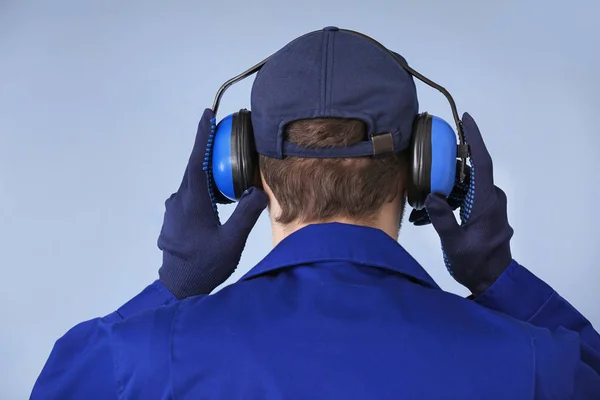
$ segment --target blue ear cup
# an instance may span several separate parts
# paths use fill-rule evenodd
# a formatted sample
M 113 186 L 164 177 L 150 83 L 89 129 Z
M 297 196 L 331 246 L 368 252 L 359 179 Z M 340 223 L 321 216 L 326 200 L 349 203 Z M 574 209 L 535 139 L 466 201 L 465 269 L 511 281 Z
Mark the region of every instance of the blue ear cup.
M 250 112 L 246 110 L 241 110 L 224 118 L 217 124 L 212 150 L 212 172 L 214 181 L 219 193 L 231 202 L 239 200 L 245 191 L 256 183 L 258 175 L 258 155 L 255 148 Z
M 408 203 L 415 209 L 419 210 L 424 208 L 425 200 L 430 193 L 436 192 L 448 197 L 453 189 L 455 182 L 457 150 L 456 134 L 450 125 L 443 119 L 424 113 L 417 116 L 413 124 L 413 133 L 411 145 L 410 180 L 408 192 Z
M 235 201 L 235 195 L 233 183 L 233 175 L 231 159 L 231 135 L 233 114 L 226 117 L 218 123 L 213 141 L 212 152 L 212 170 L 213 178 L 219 192 L 229 200 Z

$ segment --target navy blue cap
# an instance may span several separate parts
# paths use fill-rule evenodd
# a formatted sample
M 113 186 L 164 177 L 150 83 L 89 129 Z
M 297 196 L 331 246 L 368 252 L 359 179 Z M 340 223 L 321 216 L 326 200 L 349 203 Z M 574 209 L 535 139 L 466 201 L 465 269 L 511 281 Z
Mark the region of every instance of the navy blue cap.
M 385 48 L 361 34 L 332 27 L 328 27 L 322 30 L 303 35 L 288 44 L 272 56 L 259 71 L 253 84 L 251 97 L 252 123 L 258 153 L 275 159 L 287 156 L 325 158 L 352 157 L 372 155 L 378 152 L 375 147 L 388 151 L 393 143 L 393 152 L 405 149 L 410 143 L 413 120 L 418 112 L 418 101 L 413 78 L 394 58 Z M 348 147 L 320 149 L 300 147 L 284 140 L 284 129 L 287 124 L 295 120 L 327 117 L 361 119 L 367 124 L 369 137 L 374 136 L 385 140 L 369 140 Z

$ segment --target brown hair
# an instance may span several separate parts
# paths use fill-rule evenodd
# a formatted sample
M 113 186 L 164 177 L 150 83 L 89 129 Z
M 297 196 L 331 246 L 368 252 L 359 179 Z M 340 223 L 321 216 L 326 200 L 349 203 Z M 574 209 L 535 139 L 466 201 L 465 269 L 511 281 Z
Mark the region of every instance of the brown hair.
M 281 213 L 275 220 L 280 223 L 287 224 L 295 221 L 307 223 L 326 221 L 336 217 L 344 217 L 368 222 L 385 202 L 393 200 L 397 196 L 403 194 L 406 179 L 407 153 L 403 152 L 394 156 L 375 158 L 370 157 L 335 159 L 323 159 L 288 157 L 280 159 L 269 158 L 261 155 L 259 159 L 260 169 L 266 182 L 271 189 L 281 208 Z M 321 118 L 295 121 L 287 125 L 285 133 L 287 140 L 304 147 L 322 148 L 327 147 L 347 146 L 367 139 L 367 126 L 363 121 L 352 119 Z

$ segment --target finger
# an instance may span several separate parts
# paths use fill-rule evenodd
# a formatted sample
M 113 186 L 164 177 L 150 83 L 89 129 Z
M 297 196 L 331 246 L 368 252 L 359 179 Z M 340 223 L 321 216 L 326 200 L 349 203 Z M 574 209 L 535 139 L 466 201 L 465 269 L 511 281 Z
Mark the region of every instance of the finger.
M 213 208 L 213 203 L 209 191 L 208 176 L 203 167 L 206 157 L 207 147 L 211 133 L 212 125 L 214 121 L 214 114 L 211 109 L 206 109 L 199 123 L 193 147 L 177 195 L 188 208 L 194 209 L 193 216 L 187 216 L 190 218 L 200 218 L 204 225 L 218 226 L 218 218 Z
M 489 187 L 493 187 L 493 165 L 491 157 L 484 142 L 480 131 L 475 121 L 468 113 L 464 113 L 463 116 L 462 122 L 465 139 L 469 146 L 471 162 L 476 171 L 478 185 L 484 185 Z
M 268 204 L 268 197 L 262 190 L 252 187 L 241 197 L 237 206 L 231 216 L 222 227 L 224 235 L 239 240 L 245 241 L 256 223 L 259 217 Z
M 203 170 L 203 166 L 206 156 L 206 152 L 209 139 L 211 132 L 214 114 L 211 109 L 206 109 L 198 125 L 197 131 L 193 147 L 187 163 L 181 184 L 180 189 L 189 190 L 190 187 L 195 189 L 200 187 L 207 192 L 207 181 L 205 172 Z
M 198 126 L 194 144 L 188 162 L 188 174 L 191 176 L 197 176 L 204 175 L 203 166 L 206 156 L 206 151 L 212 131 L 214 122 L 214 114 L 212 110 L 206 109 L 203 114 Z
M 432 224 L 434 227 L 443 243 L 445 242 L 447 238 L 456 238 L 461 234 L 460 227 L 454 215 L 450 205 L 447 202 L 444 196 L 436 193 L 432 193 L 426 198 L 425 206 Z

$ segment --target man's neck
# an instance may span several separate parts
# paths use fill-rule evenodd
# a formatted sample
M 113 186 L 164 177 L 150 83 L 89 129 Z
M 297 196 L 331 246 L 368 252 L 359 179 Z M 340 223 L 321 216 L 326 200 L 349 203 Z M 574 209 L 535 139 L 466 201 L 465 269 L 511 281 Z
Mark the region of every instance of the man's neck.
M 400 221 L 394 221 L 394 218 L 379 218 L 369 222 L 361 221 L 345 218 L 337 218 L 329 220 L 323 221 L 305 222 L 301 223 L 293 222 L 289 224 L 280 224 L 271 220 L 271 224 L 273 247 L 277 246 L 283 239 L 297 231 L 309 225 L 328 223 L 341 223 L 369 227 L 380 229 L 395 240 L 398 240 Z

